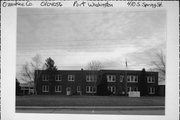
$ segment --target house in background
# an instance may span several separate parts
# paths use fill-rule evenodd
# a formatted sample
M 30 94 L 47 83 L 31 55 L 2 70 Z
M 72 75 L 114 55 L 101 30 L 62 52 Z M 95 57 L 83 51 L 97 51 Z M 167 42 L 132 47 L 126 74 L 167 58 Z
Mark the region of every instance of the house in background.
M 29 95 L 34 94 L 34 83 L 32 82 L 30 83 L 20 83 L 21 90 L 21 94 L 24 95 Z
M 37 94 L 42 95 L 42 94 L 47 95 L 55 94 L 60 95 L 110 95 L 125 96 L 130 92 L 135 91 L 139 91 L 141 94 L 141 96 L 158 96 L 158 72 L 151 72 L 139 70 L 105 70 L 91 71 L 80 69 L 82 70 L 61 70 L 53 71 L 39 70 L 35 71 L 35 81 Z M 105 93 L 102 92 L 105 91 Z

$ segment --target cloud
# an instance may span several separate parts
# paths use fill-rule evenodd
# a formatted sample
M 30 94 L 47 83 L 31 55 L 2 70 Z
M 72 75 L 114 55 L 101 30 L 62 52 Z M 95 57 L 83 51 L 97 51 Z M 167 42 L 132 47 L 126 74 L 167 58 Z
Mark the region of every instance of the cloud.
M 18 9 L 17 30 L 17 61 L 19 66 L 24 62 L 30 60 L 37 53 L 41 54 L 43 59 L 45 59 L 48 57 L 52 57 L 61 69 L 73 68 L 72 69 L 79 68 L 84 66 L 91 60 L 98 60 L 102 61 L 107 68 L 111 68 L 118 69 L 123 67 L 124 61 L 127 57 L 129 66 L 133 69 L 138 68 L 145 66 L 147 67 L 149 61 L 153 58 L 148 58 L 147 55 L 157 51 L 153 49 L 165 49 L 166 39 L 165 40 L 166 22 L 166 13 L 163 11 L 124 11 L 116 9 L 110 10 L 94 10 L 56 9 Z

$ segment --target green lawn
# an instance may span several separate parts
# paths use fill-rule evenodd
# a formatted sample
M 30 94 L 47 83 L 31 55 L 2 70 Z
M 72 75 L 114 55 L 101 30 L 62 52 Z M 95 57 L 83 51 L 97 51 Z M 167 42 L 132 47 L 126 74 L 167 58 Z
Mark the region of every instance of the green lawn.
M 149 97 L 131 98 L 123 96 L 65 96 L 47 95 L 33 95 L 31 96 L 17 96 L 16 99 L 16 105 L 19 106 L 164 106 L 165 104 L 165 97 Z

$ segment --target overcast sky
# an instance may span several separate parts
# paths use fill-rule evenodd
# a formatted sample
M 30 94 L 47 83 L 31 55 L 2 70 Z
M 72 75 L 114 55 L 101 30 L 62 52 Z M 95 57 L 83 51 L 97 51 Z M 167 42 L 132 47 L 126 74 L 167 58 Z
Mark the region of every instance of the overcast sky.
M 93 60 L 97 60 L 101 61 L 105 69 L 125 69 L 125 59 L 127 59 L 128 69 L 135 69 L 140 70 L 143 68 L 150 69 L 150 63 L 154 58 L 154 54 L 162 50 L 164 51 L 166 47 L 166 15 L 164 11 L 129 11 L 114 9 L 52 9 L 25 9 L 18 9 L 17 24 L 17 72 L 19 72 L 23 65 L 26 61 L 30 61 L 32 57 L 39 53 L 42 57 L 42 60 L 44 63 L 46 58 L 50 57 L 54 59 L 55 63 L 58 67 L 58 69 L 77 69 L 84 68 L 89 61 Z

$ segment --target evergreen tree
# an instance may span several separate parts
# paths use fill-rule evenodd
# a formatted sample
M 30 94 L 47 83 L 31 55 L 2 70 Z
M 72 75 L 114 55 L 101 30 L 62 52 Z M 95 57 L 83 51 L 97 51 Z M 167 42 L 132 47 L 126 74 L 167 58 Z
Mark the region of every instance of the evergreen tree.
M 55 63 L 53 59 L 49 57 L 49 58 L 46 59 L 46 64 L 45 62 L 46 68 L 46 70 L 51 71 L 57 71 L 57 67 L 54 65 Z
M 143 96 L 147 94 L 147 90 L 146 77 L 146 72 L 144 68 L 143 68 L 141 72 L 139 86 L 139 88 L 141 96 Z
M 102 79 L 100 83 L 97 87 L 97 94 L 100 95 L 104 96 L 112 94 L 108 91 L 107 84 L 107 82 L 106 75 L 102 75 Z

